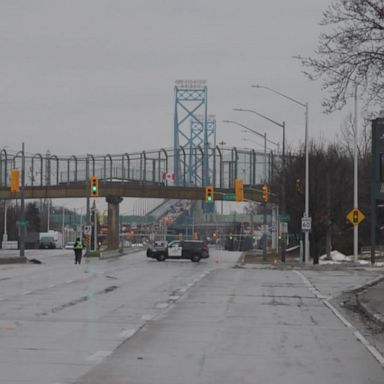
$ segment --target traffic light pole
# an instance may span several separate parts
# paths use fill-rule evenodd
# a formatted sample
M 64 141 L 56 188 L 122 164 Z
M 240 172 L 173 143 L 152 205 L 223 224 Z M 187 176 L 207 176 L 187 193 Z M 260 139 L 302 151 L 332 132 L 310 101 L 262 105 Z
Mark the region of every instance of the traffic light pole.
M 86 191 L 86 225 L 89 226 L 90 224 L 90 184 L 89 180 L 90 176 L 89 171 L 89 157 L 87 154 L 86 163 L 86 178 L 85 183 L 86 183 L 85 187 Z M 87 254 L 90 250 L 90 244 L 87 244 L 86 247 L 86 252 Z M 83 228 L 82 230 L 82 235 L 83 233 Z
M 255 189 L 253 188 L 249 188 L 249 189 L 254 191 L 261 192 L 264 200 L 263 207 L 263 261 L 266 262 L 267 260 L 267 203 L 270 197 L 270 195 L 274 195 L 276 194 L 270 192 L 268 184 L 264 183 L 262 190 Z
M 267 205 L 266 201 L 263 205 L 263 261 L 266 262 L 267 260 Z
M 96 208 L 96 204 L 94 199 L 93 201 L 93 206 L 92 210 L 93 214 L 93 223 L 94 221 L 93 235 L 94 241 L 93 246 L 93 250 L 96 251 L 97 249 L 97 221 Z

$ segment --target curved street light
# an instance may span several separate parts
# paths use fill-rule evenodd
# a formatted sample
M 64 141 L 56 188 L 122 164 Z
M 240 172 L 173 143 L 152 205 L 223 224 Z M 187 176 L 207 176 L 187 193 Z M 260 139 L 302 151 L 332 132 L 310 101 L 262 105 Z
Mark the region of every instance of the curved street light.
M 224 123 L 229 123 L 237 125 L 247 130 L 248 131 L 253 133 L 264 139 L 264 181 L 266 184 L 267 180 L 267 166 L 266 168 L 267 160 L 266 150 L 267 148 L 267 141 L 270 141 L 267 139 L 267 135 L 266 133 L 262 134 L 257 131 L 242 124 L 236 121 L 230 120 L 223 120 Z
M 303 103 L 270 87 L 257 84 L 255 85 L 251 85 L 251 87 L 265 89 L 282 97 L 287 99 L 292 102 L 304 108 L 305 110 L 305 209 L 303 217 L 308 222 L 310 222 L 309 213 L 309 160 L 308 137 L 308 108 L 309 110 L 308 102 Z M 310 255 L 309 238 L 309 230 L 304 230 L 305 236 L 304 259 L 305 263 L 309 262 Z
M 244 137 L 243 136 L 242 141 L 247 141 L 251 142 L 256 145 L 260 147 L 264 147 L 264 144 L 262 144 L 254 140 L 249 139 L 249 138 Z M 278 152 L 279 154 L 279 143 L 277 142 L 274 143 L 272 142 L 276 147 L 276 149 L 271 148 L 273 147 L 267 146 L 267 150 L 271 152 L 273 152 L 275 149 L 277 154 Z M 246 134 L 250 133 L 249 132 L 245 130 L 241 131 Z M 252 149 L 251 147 L 250 149 Z

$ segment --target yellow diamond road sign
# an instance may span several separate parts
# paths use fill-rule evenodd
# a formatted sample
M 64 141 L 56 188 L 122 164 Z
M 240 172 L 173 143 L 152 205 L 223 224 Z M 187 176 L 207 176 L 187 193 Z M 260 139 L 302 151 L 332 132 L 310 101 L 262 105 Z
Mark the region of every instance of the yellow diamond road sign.
M 347 218 L 352 224 L 357 225 L 362 221 L 364 220 L 365 216 L 358 208 L 354 208 L 356 209 L 352 209 L 347 215 Z

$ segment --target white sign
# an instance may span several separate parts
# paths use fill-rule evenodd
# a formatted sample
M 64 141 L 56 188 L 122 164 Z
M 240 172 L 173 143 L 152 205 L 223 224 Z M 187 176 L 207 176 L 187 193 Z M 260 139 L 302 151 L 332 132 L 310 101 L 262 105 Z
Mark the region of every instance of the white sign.
M 311 217 L 302 217 L 301 225 L 302 231 L 307 232 L 307 231 L 311 231 Z
M 279 233 L 286 233 L 284 234 L 288 233 L 288 223 L 286 222 L 280 222 L 279 225 Z
M 18 249 L 18 241 L 2 241 L 2 249 L 9 250 L 14 250 Z
M 93 228 L 89 225 L 85 225 L 84 228 L 83 232 L 84 232 L 85 235 L 91 235 L 92 229 Z

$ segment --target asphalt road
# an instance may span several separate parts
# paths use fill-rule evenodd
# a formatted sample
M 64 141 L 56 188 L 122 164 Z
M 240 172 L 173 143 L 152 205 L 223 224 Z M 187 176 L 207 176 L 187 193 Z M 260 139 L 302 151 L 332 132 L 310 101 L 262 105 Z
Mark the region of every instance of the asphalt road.
M 186 261 L 169 261 L 162 263 L 147 259 L 143 252 L 107 260 L 94 260 L 75 266 L 72 251 L 39 251 L 26 257 L 43 260 L 43 265 L 0 265 L 0 384 L 35 384 L 104 383 L 112 384 L 248 383 L 294 384 L 308 383 L 347 384 L 383 383 L 384 369 L 378 360 L 356 334 L 328 304 L 341 292 L 374 279 L 376 273 L 365 271 L 310 271 L 280 270 L 256 267 L 248 268 L 233 268 L 239 254 L 212 250 L 210 259 L 197 264 Z

